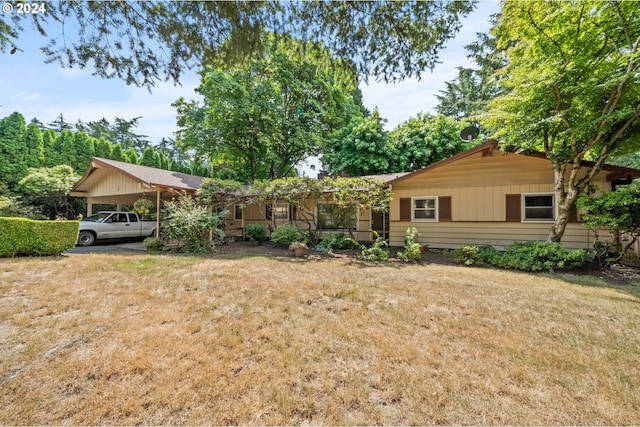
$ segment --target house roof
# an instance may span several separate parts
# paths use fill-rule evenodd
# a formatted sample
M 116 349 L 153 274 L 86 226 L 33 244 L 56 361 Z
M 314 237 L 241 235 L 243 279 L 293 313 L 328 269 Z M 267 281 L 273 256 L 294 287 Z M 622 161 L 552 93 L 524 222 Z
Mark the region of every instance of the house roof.
M 102 158 L 93 157 L 86 173 L 75 185 L 72 191 L 82 192 L 87 190 L 84 185 L 97 169 L 110 169 L 123 174 L 149 188 L 155 187 L 159 188 L 192 191 L 195 191 L 199 189 L 204 179 L 203 177 L 165 170 Z
M 483 153 L 483 155 L 490 155 L 493 151 L 498 149 L 498 140 L 490 139 L 479 145 L 470 149 L 410 173 L 400 174 L 400 176 L 385 183 L 391 185 L 404 181 L 457 161 L 479 153 Z M 605 171 L 611 172 L 607 179 L 611 180 L 625 178 L 635 179 L 640 178 L 640 170 L 629 168 L 605 164 L 601 169 Z M 521 154 L 544 159 L 547 159 L 544 153 L 535 152 L 533 153 L 523 153 Z M 586 167 L 591 167 L 595 166 L 595 162 L 586 161 L 582 161 L 581 164 Z

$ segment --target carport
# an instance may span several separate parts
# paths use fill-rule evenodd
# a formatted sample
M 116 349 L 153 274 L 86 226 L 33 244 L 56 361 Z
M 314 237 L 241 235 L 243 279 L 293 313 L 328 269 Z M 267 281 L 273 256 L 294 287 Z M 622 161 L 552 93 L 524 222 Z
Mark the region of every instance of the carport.
M 70 194 L 70 196 L 87 198 L 87 215 L 92 215 L 94 204 L 114 204 L 119 211 L 122 205 L 131 205 L 140 198 L 146 198 L 154 202 L 156 209 L 157 229 L 160 230 L 160 209 L 163 201 L 171 200 L 179 195 L 195 195 L 201 185 L 204 178 L 197 176 L 107 159 L 94 157 L 84 175 L 74 186 Z

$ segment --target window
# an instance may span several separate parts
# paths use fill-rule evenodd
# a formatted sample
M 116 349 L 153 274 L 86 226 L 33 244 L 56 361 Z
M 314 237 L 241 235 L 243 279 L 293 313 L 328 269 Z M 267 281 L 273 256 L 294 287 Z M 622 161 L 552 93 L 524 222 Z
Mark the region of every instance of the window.
M 129 222 L 137 222 L 137 215 L 133 213 L 130 213 L 128 214 L 129 218 Z
M 266 218 L 268 221 L 275 220 L 289 220 L 289 204 L 266 204 Z
M 354 205 L 341 209 L 336 204 L 331 203 L 331 204 L 317 204 L 318 218 L 318 224 L 320 229 L 338 229 L 355 228 L 357 221 L 357 207 Z
M 234 219 L 237 220 L 242 220 L 243 205 L 235 205 Z
M 437 212 L 437 197 L 413 197 L 412 200 L 412 221 L 438 221 Z
M 524 194 L 522 197 L 523 208 L 524 212 L 523 219 L 525 221 L 554 221 L 556 209 L 555 202 L 555 198 L 554 194 L 546 194 Z

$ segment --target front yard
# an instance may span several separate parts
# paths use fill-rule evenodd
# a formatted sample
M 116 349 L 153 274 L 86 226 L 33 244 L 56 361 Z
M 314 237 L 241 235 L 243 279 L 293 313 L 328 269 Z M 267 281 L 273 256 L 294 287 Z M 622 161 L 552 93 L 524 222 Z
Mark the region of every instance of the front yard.
M 402 263 L 366 264 L 347 257 L 299 259 L 289 257 L 224 255 L 208 258 L 156 255 L 89 254 L 45 259 L 32 258 L 0 260 L 0 424 L 547 424 L 640 424 L 640 303 L 638 282 L 612 285 L 602 278 L 575 274 L 539 275 L 438 264 L 407 265 Z

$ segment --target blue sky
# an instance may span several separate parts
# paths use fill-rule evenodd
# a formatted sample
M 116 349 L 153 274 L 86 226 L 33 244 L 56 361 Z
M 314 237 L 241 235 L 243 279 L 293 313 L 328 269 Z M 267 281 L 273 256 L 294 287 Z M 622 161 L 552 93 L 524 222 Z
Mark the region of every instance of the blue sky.
M 91 75 L 91 69 L 63 69 L 57 64 L 45 64 L 40 48 L 46 41 L 27 28 L 18 42 L 22 52 L 0 54 L 0 117 L 4 117 L 16 111 L 23 113 L 27 122 L 35 116 L 44 123 L 52 122 L 59 114 L 63 114 L 65 120 L 74 124 L 80 119 L 85 122 L 98 120 L 104 117 L 112 123 L 115 116 L 127 119 L 141 116 L 137 133 L 147 135 L 152 143 L 158 143 L 162 137 L 172 137 L 176 129 L 175 120 L 175 110 L 170 104 L 181 96 L 187 99 L 198 99 L 193 89 L 198 86 L 199 80 L 195 70 L 182 77 L 182 86 L 175 86 L 170 83 L 158 83 L 151 94 L 144 88 L 129 86 L 122 80 L 107 80 Z M 499 10 L 499 1 L 480 0 L 475 11 L 464 20 L 462 29 L 440 54 L 441 64 L 437 65 L 433 72 L 426 71 L 421 80 L 410 79 L 396 84 L 376 83 L 373 78 L 366 84 L 361 85 L 365 104 L 369 109 L 378 108 L 382 117 L 388 120 L 387 127 L 390 129 L 421 112 L 434 114 L 437 103 L 436 95 L 457 75 L 456 67 L 468 65 L 464 46 L 474 40 L 476 32 L 485 32 L 490 28 L 488 17 Z

